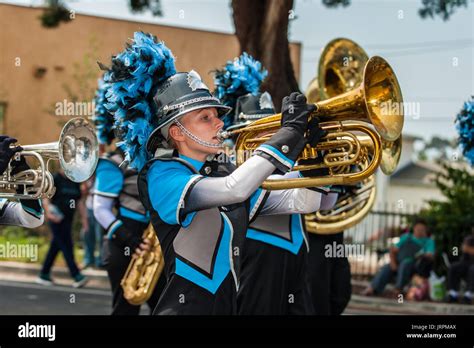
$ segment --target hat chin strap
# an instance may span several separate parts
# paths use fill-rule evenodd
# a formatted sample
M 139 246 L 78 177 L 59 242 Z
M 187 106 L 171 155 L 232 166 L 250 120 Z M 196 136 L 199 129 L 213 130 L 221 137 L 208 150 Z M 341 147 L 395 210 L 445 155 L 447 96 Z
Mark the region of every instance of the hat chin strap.
M 174 122 L 182 132 L 192 140 L 197 143 L 203 146 L 211 148 L 222 148 L 222 141 L 218 144 L 208 142 L 201 139 L 195 135 L 193 134 L 188 130 L 177 120 Z

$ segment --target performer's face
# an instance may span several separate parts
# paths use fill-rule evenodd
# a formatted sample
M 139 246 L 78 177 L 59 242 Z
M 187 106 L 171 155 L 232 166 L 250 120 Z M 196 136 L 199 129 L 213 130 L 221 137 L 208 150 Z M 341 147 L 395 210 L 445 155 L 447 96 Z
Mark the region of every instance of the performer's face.
M 217 137 L 218 130 L 222 128 L 224 124 L 218 117 L 218 113 L 216 108 L 207 108 L 189 112 L 180 119 L 180 123 L 193 134 L 204 141 L 215 144 L 221 144 Z M 178 147 L 178 151 L 183 149 L 187 152 L 190 151 L 205 155 L 214 154 L 220 151 L 222 149 L 207 147 L 199 144 L 187 136 L 175 125 L 172 125 L 169 130 L 170 135 L 174 140 Z

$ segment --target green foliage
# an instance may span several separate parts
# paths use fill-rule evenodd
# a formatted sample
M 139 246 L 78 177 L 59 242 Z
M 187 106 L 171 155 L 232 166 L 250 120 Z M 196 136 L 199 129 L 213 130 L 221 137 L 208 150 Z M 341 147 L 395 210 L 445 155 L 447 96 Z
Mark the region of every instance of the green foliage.
M 11 244 L 22 245 L 38 245 L 38 260 L 35 261 L 28 258 L 15 258 L 11 259 L 7 258 L 6 259 L 0 258 L 0 261 L 4 261 L 31 262 L 39 262 L 43 260 L 47 252 L 48 245 L 48 239 L 44 236 L 34 230 L 29 230 L 25 228 L 17 226 L 2 226 L 0 233 L 0 245 L 7 245 L 7 242 Z
M 22 245 L 28 244 L 31 245 L 38 245 L 38 260 L 32 260 L 28 258 L 0 258 L 0 261 L 7 261 L 43 263 L 50 246 L 51 237 L 51 232 L 47 222 L 43 225 L 35 229 L 28 229 L 23 227 L 6 225 L 0 226 L 0 245 L 7 245 L 7 242 L 11 244 Z M 84 251 L 82 247 L 81 228 L 79 214 L 75 214 L 73 225 L 74 252 L 77 265 L 83 262 Z M 61 252 L 56 260 L 55 265 L 66 266 L 66 263 Z
M 472 232 L 474 225 L 474 175 L 472 175 L 465 169 L 458 169 L 450 167 L 446 162 L 442 164 L 443 171 L 438 174 L 435 180 L 436 185 L 443 195 L 445 199 L 444 201 L 437 201 L 433 200 L 429 201 L 429 207 L 419 214 L 427 220 L 431 231 L 436 244 L 437 267 L 437 271 L 441 272 L 444 270 L 441 260 L 441 256 L 444 251 L 452 261 L 457 258 L 456 254 L 453 254 L 454 248 L 460 249 L 464 237 Z
M 434 19 L 436 15 L 440 17 L 446 22 L 453 15 L 456 10 L 462 6 L 467 7 L 467 0 L 423 0 L 422 3 L 423 7 L 419 10 L 419 14 L 423 19 L 430 18 Z
M 43 26 L 47 28 L 53 28 L 58 27 L 61 22 L 69 22 L 71 19 L 70 11 L 61 1 L 57 0 L 47 0 L 47 6 L 44 10 L 41 16 L 39 17 Z
M 156 16 L 162 16 L 163 14 L 160 0 L 130 0 L 129 5 L 132 11 L 132 12 L 136 12 L 140 13 L 146 11 L 146 10 L 150 10 L 153 15 Z
M 350 5 L 350 0 L 323 0 L 323 4 L 328 7 L 331 8 L 336 8 L 340 6 L 345 7 Z
M 418 11 L 420 17 L 424 19 L 429 18 L 433 19 L 436 17 L 441 17 L 445 21 L 449 20 L 458 8 L 465 7 L 467 8 L 467 0 L 422 0 L 422 7 Z M 351 0 L 322 0 L 323 4 L 329 8 L 333 8 L 346 7 L 351 4 Z
M 429 160 L 428 155 L 428 151 L 434 150 L 436 154 L 431 153 L 431 157 L 437 160 L 442 160 L 444 161 L 449 159 L 449 154 L 455 151 L 457 145 L 454 140 L 445 139 L 437 136 L 433 136 L 430 140 L 424 143 L 424 148 L 417 153 L 418 160 L 425 160 L 423 161 Z
M 100 72 L 96 61 L 101 43 L 99 39 L 94 34 L 89 37 L 88 49 L 84 54 L 80 60 L 72 63 L 72 70 L 69 81 L 73 82 L 62 83 L 62 88 L 66 96 L 66 101 L 74 103 L 78 102 L 83 103 L 92 103 L 97 87 Z M 52 115 L 56 114 L 56 101 L 44 109 L 44 111 Z M 61 128 L 68 120 L 77 115 L 66 115 L 69 117 L 59 117 L 57 123 Z M 62 103 L 62 100 L 58 100 L 57 102 Z
M 76 102 L 83 101 L 92 101 L 97 87 L 97 80 L 100 72 L 97 66 L 96 60 L 99 52 L 100 42 L 96 36 L 91 36 L 89 39 L 88 49 L 84 54 L 81 60 L 73 63 L 73 72 L 72 76 L 74 83 L 74 85 L 63 84 L 63 88 L 66 92 L 68 97 L 68 101 Z

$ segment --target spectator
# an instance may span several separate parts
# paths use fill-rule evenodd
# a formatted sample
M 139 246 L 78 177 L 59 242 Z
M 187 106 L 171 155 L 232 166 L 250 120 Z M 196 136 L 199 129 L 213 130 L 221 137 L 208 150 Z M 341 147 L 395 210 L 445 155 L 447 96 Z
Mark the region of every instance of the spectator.
M 461 259 L 450 266 L 448 270 L 448 302 L 458 302 L 461 278 L 467 282 L 467 287 L 463 297 L 463 303 L 472 304 L 474 293 L 474 234 L 471 234 L 464 239 L 462 246 L 462 254 Z
M 414 273 L 426 278 L 428 277 L 432 266 L 435 247 L 433 239 L 427 236 L 427 223 L 422 219 L 417 219 L 413 226 L 413 230 L 401 236 L 398 243 L 390 248 L 390 262 L 382 267 L 375 276 L 370 285 L 364 290 L 363 294 L 369 296 L 375 294 L 380 294 L 384 291 L 385 287 L 395 275 L 396 277 L 396 282 L 395 286 L 398 292 L 402 292 L 405 285 L 407 285 Z
M 101 262 L 102 236 L 102 227 L 96 222 L 93 211 L 93 197 L 92 193 L 95 178 L 92 178 L 82 184 L 81 187 L 82 197 L 85 197 L 85 204 L 87 212 L 88 225 L 88 229 L 82 228 L 82 234 L 84 245 L 84 253 L 83 268 L 94 266 L 98 268 L 102 266 Z M 99 255 L 95 257 L 95 251 L 98 244 Z
M 72 226 L 73 218 L 76 206 L 78 207 L 81 215 L 82 225 L 84 229 L 88 229 L 88 222 L 86 217 L 84 200 L 80 200 L 81 197 L 80 184 L 73 182 L 66 177 L 61 168 L 54 176 L 54 184 L 56 188 L 56 192 L 52 199 L 44 199 L 43 202 L 46 218 L 49 222 L 50 227 L 53 235 L 50 246 L 40 274 L 37 279 L 37 283 L 45 285 L 54 285 L 50 273 L 52 267 L 55 259 L 60 250 L 63 254 L 71 275 L 74 280 L 73 287 L 81 287 L 85 285 L 88 280 L 79 270 L 74 259 L 72 232 Z

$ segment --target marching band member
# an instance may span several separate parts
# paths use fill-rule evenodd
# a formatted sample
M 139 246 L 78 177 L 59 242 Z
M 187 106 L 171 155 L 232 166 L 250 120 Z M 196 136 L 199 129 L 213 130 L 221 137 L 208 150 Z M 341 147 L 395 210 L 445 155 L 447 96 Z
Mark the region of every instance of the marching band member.
M 96 172 L 96 178 L 94 190 L 93 204 L 94 216 L 99 223 L 105 230 L 106 235 L 103 242 L 103 258 L 102 262 L 107 271 L 113 294 L 112 307 L 112 315 L 139 315 L 140 306 L 130 304 L 124 297 L 120 282 L 126 271 L 133 253 L 146 249 L 148 241 L 142 240 L 142 236 L 149 223 L 149 216 L 139 199 L 137 185 L 137 172 L 133 170 L 119 167 L 124 159 L 122 151 L 118 148 L 113 151 L 105 153 L 99 160 Z M 107 110 L 105 106 L 108 84 L 102 80 L 99 84 L 99 88 L 96 95 L 96 107 L 95 122 L 99 141 L 102 149 L 111 144 L 115 138 L 113 124 L 113 117 Z M 158 282 L 153 296 L 149 299 L 148 304 L 152 311 L 156 303 L 160 292 L 163 287 L 164 280 Z
M 240 275 L 240 283 L 237 299 L 239 314 L 274 315 L 299 314 L 301 315 L 313 313 L 309 286 L 306 282 L 308 246 L 307 237 L 304 227 L 304 218 L 300 214 L 258 217 L 249 225 L 242 253 L 242 265 Z M 260 86 L 267 74 L 266 70 L 262 69 L 260 63 L 245 53 L 232 61 L 228 62 L 222 70 L 217 70 L 215 76 L 216 89 L 215 94 L 225 105 L 231 106 L 234 110 L 232 121 L 224 124 L 227 130 L 241 128 L 260 118 L 276 114 L 271 97 L 268 92 L 260 93 Z M 323 191 L 322 204 L 328 207 L 334 199 Z M 299 172 L 290 174 L 298 176 Z
M 44 221 L 44 212 L 39 199 L 37 200 L 32 200 L 20 199 L 19 202 L 14 202 L 4 198 L 0 198 L 0 225 L 11 225 L 22 226 L 28 228 L 35 228 L 41 226 Z M 11 147 L 10 145 L 18 141 L 17 140 L 3 134 L 0 138 L 0 175 L 4 174 L 10 164 L 12 168 L 11 172 L 12 176 L 30 168 L 22 155 L 18 160 L 13 159 L 15 154 L 23 150 L 21 146 Z M 23 188 L 19 188 L 16 193 L 22 193 Z
M 134 42 L 113 59 L 111 74 L 112 87 L 108 100 L 117 122 L 121 125 L 118 132 L 126 148 L 126 156 L 131 166 L 140 169 L 139 182 L 140 197 L 150 212 L 152 222 L 164 252 L 167 284 L 153 314 L 233 314 L 237 312 L 236 295 L 241 264 L 240 254 L 249 222 L 258 216 L 314 212 L 320 207 L 321 193 L 307 189 L 297 189 L 266 192 L 258 187 L 274 172 L 285 173 L 290 170 L 306 143 L 318 143 L 321 132 L 316 121 L 308 129 L 308 116 L 315 108 L 307 104 L 304 95 L 295 92 L 283 100 L 282 128 L 257 150 L 252 157 L 237 169 L 228 161 L 217 161 L 215 155 L 222 151 L 222 143 L 218 135 L 223 126 L 222 118 L 230 110 L 214 97 L 195 71 L 176 73 L 174 59 L 170 51 L 153 37 L 143 33 L 135 33 Z

